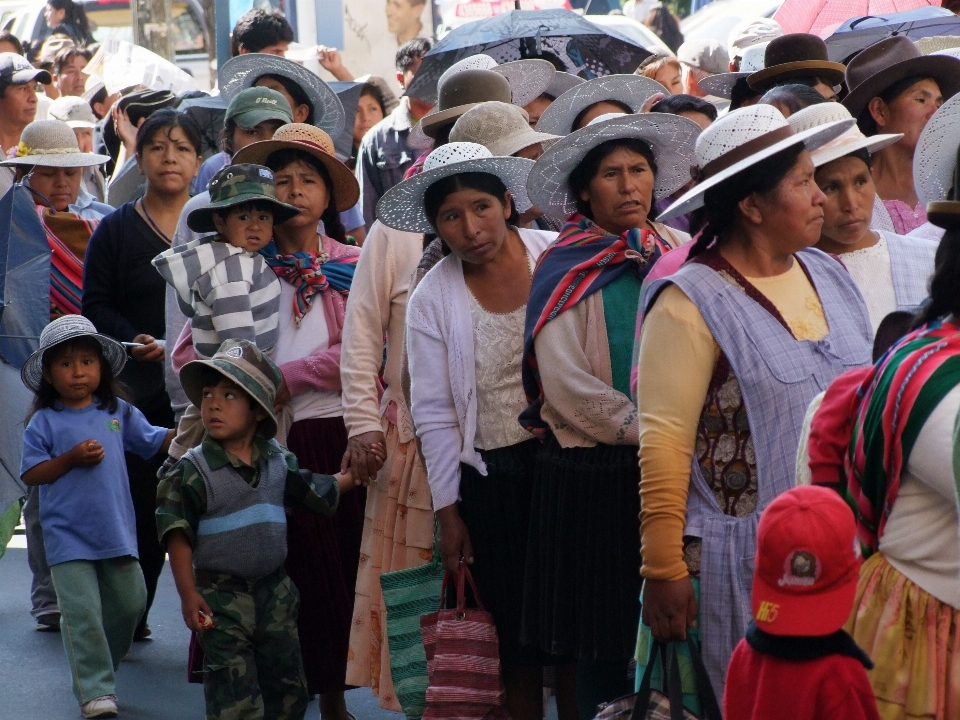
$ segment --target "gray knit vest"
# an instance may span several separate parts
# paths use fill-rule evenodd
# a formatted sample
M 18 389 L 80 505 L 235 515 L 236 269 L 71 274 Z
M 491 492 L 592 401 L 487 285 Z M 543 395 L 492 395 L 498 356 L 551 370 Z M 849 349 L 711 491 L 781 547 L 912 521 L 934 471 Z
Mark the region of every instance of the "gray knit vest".
M 273 572 L 285 561 L 287 549 L 284 495 L 288 467 L 282 453 L 270 453 L 257 487 L 251 487 L 230 464 L 213 471 L 199 446 L 184 455 L 197 469 L 205 481 L 207 508 L 199 523 L 193 557 L 195 569 L 224 573 L 248 579 L 258 578 Z

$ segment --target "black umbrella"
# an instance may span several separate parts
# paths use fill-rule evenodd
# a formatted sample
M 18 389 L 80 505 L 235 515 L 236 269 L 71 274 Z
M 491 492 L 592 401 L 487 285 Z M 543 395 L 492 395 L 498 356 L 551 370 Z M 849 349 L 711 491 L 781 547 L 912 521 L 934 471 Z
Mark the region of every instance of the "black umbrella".
M 181 101 L 178 106 L 178 110 L 182 111 L 196 121 L 202 132 L 202 141 L 201 156 L 206 158 L 220 151 L 220 135 L 223 127 L 226 108 L 226 104 L 220 95 L 188 98 Z
M 451 31 L 426 55 L 407 94 L 431 103 L 436 103 L 437 84 L 444 71 L 463 58 L 480 53 L 492 56 L 499 64 L 520 59 L 541 58 L 550 60 L 560 69 L 587 79 L 613 74 L 633 73 L 644 59 L 653 53 L 611 28 L 597 26 L 577 13 L 562 9 L 544 10 L 515 10 L 466 24 Z
M 32 193 L 25 187 L 15 184 L 0 200 L 0 359 L 18 370 L 39 346 L 39 335 L 49 321 L 50 303 L 50 261 L 51 251 L 39 219 Z
M 333 138 L 337 155 L 340 160 L 345 161 L 352 157 L 353 147 L 353 131 L 355 118 L 361 93 L 364 83 L 347 81 L 335 81 L 328 83 L 340 99 L 344 109 L 345 117 L 344 128 L 339 135 Z
M 960 18 L 950 11 L 940 7 L 932 6 L 878 17 L 874 16 L 854 18 L 842 24 L 826 41 L 830 61 L 845 63 L 862 50 L 888 37 L 896 35 L 904 35 L 915 41 L 924 37 L 960 35 Z

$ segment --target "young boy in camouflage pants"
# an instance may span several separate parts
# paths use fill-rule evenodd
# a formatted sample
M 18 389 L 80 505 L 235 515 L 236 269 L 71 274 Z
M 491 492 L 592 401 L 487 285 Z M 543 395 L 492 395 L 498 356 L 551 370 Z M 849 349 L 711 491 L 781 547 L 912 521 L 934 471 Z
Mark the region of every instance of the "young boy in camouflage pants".
M 198 634 L 204 653 L 204 690 L 208 720 L 300 720 L 305 714 L 308 698 L 296 625 L 299 593 L 283 569 L 287 550 L 285 507 L 300 507 L 329 515 L 336 510 L 340 495 L 354 486 L 351 474 L 319 475 L 299 470 L 296 457 L 273 439 L 277 425 L 273 402 L 282 377 L 276 365 L 249 340 L 225 341 L 210 359 L 188 362 L 179 373 L 182 385 L 190 400 L 199 408 L 206 434 L 201 444 L 189 451 L 165 473 L 158 489 L 157 525 L 159 534 L 168 551 L 186 625 Z

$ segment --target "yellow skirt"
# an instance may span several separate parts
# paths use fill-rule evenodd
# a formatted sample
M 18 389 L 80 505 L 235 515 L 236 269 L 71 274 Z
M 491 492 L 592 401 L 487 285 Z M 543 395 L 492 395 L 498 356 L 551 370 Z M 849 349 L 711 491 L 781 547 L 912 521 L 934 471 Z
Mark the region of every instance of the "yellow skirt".
M 432 559 L 434 527 L 430 490 L 415 441 L 401 444 L 397 427 L 384 419 L 387 461 L 368 490 L 347 663 L 346 684 L 361 687 L 371 687 L 385 709 L 402 711 L 395 695 L 391 676 L 386 627 L 386 613 L 381 593 L 380 574 L 415 567 L 428 563 Z
M 960 718 L 960 610 L 941 602 L 923 590 L 898 571 L 878 552 L 862 565 L 853 611 L 845 629 L 876 664 L 869 675 L 882 720 L 930 719 L 949 720 Z

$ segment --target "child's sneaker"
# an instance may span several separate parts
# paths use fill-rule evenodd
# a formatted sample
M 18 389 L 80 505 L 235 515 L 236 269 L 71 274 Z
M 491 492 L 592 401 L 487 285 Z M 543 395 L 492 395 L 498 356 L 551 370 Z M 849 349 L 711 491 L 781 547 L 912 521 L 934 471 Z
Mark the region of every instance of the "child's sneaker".
M 36 618 L 36 630 L 42 632 L 60 632 L 61 613 L 47 613 Z
M 115 695 L 108 695 L 96 698 L 82 705 L 80 709 L 82 717 L 87 718 L 112 718 L 117 717 L 118 712 L 117 707 L 117 699 Z

